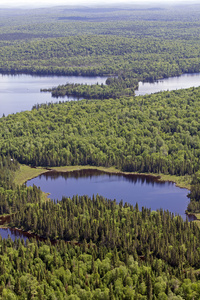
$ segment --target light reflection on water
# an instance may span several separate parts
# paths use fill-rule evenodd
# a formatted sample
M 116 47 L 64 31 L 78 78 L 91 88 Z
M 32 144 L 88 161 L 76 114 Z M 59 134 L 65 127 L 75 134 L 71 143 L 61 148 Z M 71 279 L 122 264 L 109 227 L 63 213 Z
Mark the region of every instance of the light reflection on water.
M 142 95 L 156 93 L 162 91 L 169 91 L 181 89 L 184 89 L 192 87 L 199 87 L 200 85 L 200 73 L 197 73 L 193 74 L 184 74 L 180 76 L 167 78 L 165 79 L 159 80 L 155 82 L 143 82 L 145 83 L 139 82 L 139 86 L 138 90 L 134 91 L 136 96 Z
M 83 170 L 66 173 L 50 171 L 39 176 L 27 182 L 27 186 L 35 185 L 40 186 L 43 191 L 51 193 L 50 198 L 61 200 L 63 195 L 70 197 L 77 194 L 80 195 L 87 195 L 91 197 L 97 194 L 101 195 L 109 199 L 116 199 L 118 203 L 122 199 L 124 204 L 126 202 L 135 206 L 136 202 L 137 202 L 140 209 L 144 206 L 155 210 L 161 208 L 182 216 L 185 221 L 186 217 L 185 212 L 189 201 L 187 197 L 188 190 L 176 187 L 174 183 L 168 182 L 159 182 L 155 177 L 142 175 L 132 175 L 110 174 L 95 170 Z M 0 228 L 0 235 L 4 238 L 8 238 L 8 234 L 13 240 L 16 238 L 22 238 L 26 240 L 29 234 L 10 229 L 6 229 Z M 191 215 L 188 220 L 194 220 Z
M 0 74 L 0 118 L 4 114 L 6 115 L 27 110 L 31 110 L 34 105 L 37 104 L 62 101 L 73 101 L 79 99 L 74 97 L 56 98 L 51 97 L 51 93 L 40 92 L 40 89 L 51 88 L 60 85 L 68 83 L 81 83 L 90 85 L 91 84 L 101 83 L 105 84 L 107 77 L 100 77 L 66 76 L 35 76 L 23 74 L 17 75 L 4 75 Z
M 52 199 L 61 200 L 63 196 L 71 197 L 76 194 L 81 195 L 87 195 L 91 197 L 97 194 L 101 195 L 109 199 L 116 199 L 118 202 L 122 200 L 135 206 L 136 202 L 138 203 L 140 210 L 142 206 L 156 210 L 161 208 L 180 215 L 185 219 L 185 211 L 190 200 L 187 198 L 188 190 L 176 187 L 174 183 L 170 182 L 161 182 L 151 176 L 139 175 L 133 175 L 111 174 L 106 173 L 95 170 L 80 170 L 82 171 L 77 171 L 65 173 L 61 173 L 52 171 L 45 173 L 27 182 L 27 186 L 33 185 L 40 186 L 42 191 L 49 192 Z

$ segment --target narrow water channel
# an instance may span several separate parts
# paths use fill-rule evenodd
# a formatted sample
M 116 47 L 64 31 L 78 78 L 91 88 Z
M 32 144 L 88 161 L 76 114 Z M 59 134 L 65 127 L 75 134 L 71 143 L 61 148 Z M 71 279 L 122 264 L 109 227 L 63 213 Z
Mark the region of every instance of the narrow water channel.
M 25 241 L 27 240 L 28 236 L 29 235 L 24 232 L 18 231 L 14 229 L 8 228 L 0 228 L 0 235 L 2 238 L 3 239 L 8 239 L 9 236 L 14 242 L 15 238 L 21 238 Z

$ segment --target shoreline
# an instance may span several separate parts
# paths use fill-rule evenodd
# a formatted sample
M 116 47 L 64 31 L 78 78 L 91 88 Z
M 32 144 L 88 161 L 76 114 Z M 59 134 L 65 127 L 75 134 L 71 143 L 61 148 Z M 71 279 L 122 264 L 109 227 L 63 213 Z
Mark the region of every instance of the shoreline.
M 32 167 L 25 165 L 20 165 L 20 170 L 16 172 L 14 183 L 21 185 L 34 178 L 47 172 L 53 171 L 66 173 L 83 170 L 95 170 L 104 172 L 108 174 L 134 175 L 141 176 L 146 176 L 154 178 L 156 180 L 163 182 L 171 182 L 175 183 L 176 186 L 180 188 L 190 189 L 190 179 L 191 177 L 187 175 L 185 176 L 167 175 L 163 174 L 149 173 L 127 172 L 124 172 L 114 167 L 110 167 L 106 168 L 106 167 L 91 166 L 87 165 L 81 166 L 71 166 L 49 167 Z
M 15 232 L 19 233 L 19 235 L 15 235 L 16 238 L 20 238 L 24 239 L 25 238 L 29 239 L 32 238 L 38 240 L 36 241 L 46 242 L 48 240 L 50 241 L 52 245 L 54 245 L 60 241 L 64 241 L 65 243 L 69 243 L 77 245 L 80 245 L 81 243 L 77 241 L 67 241 L 60 239 L 51 239 L 47 237 L 48 238 L 39 235 L 33 232 L 29 231 L 25 231 L 22 229 L 15 227 L 6 226 L 0 225 L 0 231 L 1 229 L 6 230 L 10 230 L 11 232 Z M 0 236 L 1 238 L 1 234 Z
M 114 167 L 105 168 L 107 167 L 87 166 L 89 165 L 81 166 L 72 166 L 50 167 L 32 167 L 25 165 L 20 165 L 20 170 L 16 172 L 16 177 L 19 173 L 21 176 L 21 184 L 23 184 L 29 180 L 36 177 L 48 172 L 69 173 L 84 170 L 95 170 L 103 172 L 109 174 L 115 174 L 131 176 L 129 175 L 154 178 L 153 179 L 158 182 L 174 182 L 177 187 L 182 188 L 189 189 L 189 179 L 192 177 L 186 176 L 181 177 L 169 175 L 150 173 L 124 172 Z M 1 223 L 0 228 L 4 229 L 8 229 L 14 232 L 18 232 L 20 238 L 20 232 L 23 237 L 31 238 L 32 237 L 44 241 L 48 239 L 33 232 L 29 231 L 25 231 L 19 228 L 13 227 L 6 226 L 6 224 L 10 216 L 10 215 L 3 216 L 3 214 L 0 218 Z M 186 211 L 186 216 L 191 216 L 195 219 L 190 221 L 200 222 L 200 218 L 196 217 L 195 213 L 190 213 Z M 53 243 L 58 242 L 55 240 L 49 240 Z M 181 183 L 176 181 L 178 179 L 182 180 Z
M 27 181 L 32 179 L 47 172 L 53 171 L 66 173 L 78 171 L 83 170 L 95 170 L 104 172 L 108 174 L 132 175 L 151 177 L 157 181 L 164 182 L 170 182 L 175 183 L 176 186 L 180 188 L 184 188 L 190 190 L 190 181 L 191 177 L 187 175 L 185 176 L 167 175 L 163 174 L 149 173 L 127 172 L 124 172 L 114 167 L 108 167 L 110 168 L 102 167 L 85 165 L 83 166 L 71 166 L 49 167 L 33 167 L 35 168 L 25 165 L 21 165 L 20 167 L 20 171 L 17 171 L 16 176 L 14 177 L 18 177 L 20 173 L 21 177 L 14 181 L 20 185 L 26 183 Z

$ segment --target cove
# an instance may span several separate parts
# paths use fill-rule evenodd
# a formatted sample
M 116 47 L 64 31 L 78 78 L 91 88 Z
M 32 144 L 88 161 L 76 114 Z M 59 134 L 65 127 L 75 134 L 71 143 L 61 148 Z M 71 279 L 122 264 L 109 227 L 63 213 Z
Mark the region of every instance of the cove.
M 27 186 L 32 186 L 33 184 L 41 188 L 42 191 L 50 193 L 50 199 L 61 200 L 62 196 L 71 197 L 74 195 L 87 195 L 91 197 L 97 194 L 104 196 L 106 198 L 114 200 L 115 198 L 118 203 L 122 200 L 134 206 L 137 202 L 140 210 L 143 206 L 151 209 L 152 210 L 156 210 L 161 208 L 164 210 L 168 210 L 173 213 L 181 215 L 184 220 L 186 219 L 185 211 L 190 200 L 187 198 L 188 190 L 176 187 L 174 183 L 170 182 L 164 182 L 158 181 L 158 179 L 152 176 L 138 175 L 132 174 L 128 175 L 122 174 L 111 174 L 96 170 L 79 170 L 81 171 L 65 172 L 60 172 L 50 171 L 28 181 L 26 182 Z
M 184 89 L 192 87 L 196 87 L 200 86 L 200 73 L 196 73 L 192 74 L 188 73 L 189 74 L 184 74 L 180 76 L 175 77 L 171 77 L 153 82 L 139 82 L 139 86 L 137 90 L 135 91 L 135 95 L 138 96 L 142 95 L 155 93 L 163 91 L 170 91 L 180 89 Z
M 59 99 L 51 97 L 51 93 L 41 93 L 39 89 L 48 88 L 52 88 L 52 87 L 68 83 L 75 83 L 92 84 L 101 83 L 105 84 L 107 77 L 100 77 L 66 76 L 36 76 L 24 74 L 14 75 L 4 75 L 0 74 L 0 118 L 3 114 L 6 115 L 32 109 L 35 104 L 39 104 L 53 102 L 58 102 Z M 65 101 L 77 100 L 77 98 L 71 97 L 65 97 Z

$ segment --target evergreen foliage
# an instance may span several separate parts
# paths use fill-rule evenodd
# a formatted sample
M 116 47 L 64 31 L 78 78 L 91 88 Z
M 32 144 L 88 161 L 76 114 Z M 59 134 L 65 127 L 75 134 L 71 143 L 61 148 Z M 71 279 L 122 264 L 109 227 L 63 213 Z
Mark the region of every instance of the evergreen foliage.
M 84 75 L 91 76 L 104 75 L 109 77 L 106 85 L 74 85 L 68 84 L 50 89 L 54 97 L 69 95 L 91 99 L 73 103 L 35 105 L 32 111 L 0 118 L 0 223 L 6 215 L 9 226 L 31 231 L 47 240 L 28 240 L 25 245 L 23 240 L 0 239 L 0 300 L 15 299 L 163 299 L 200 299 L 200 230 L 195 223 L 184 222 L 180 217 L 161 210 L 155 211 L 144 208 L 139 212 L 138 207 L 109 200 L 97 195 L 91 199 L 87 196 L 64 198 L 59 202 L 53 200 L 43 201 L 40 188 L 23 186 L 17 187 L 13 184 L 14 173 L 19 167 L 19 162 L 36 166 L 86 165 L 107 166 L 117 166 L 120 170 L 182 175 L 195 174 L 191 186 L 189 212 L 200 211 L 200 190 L 199 169 L 200 147 L 199 123 L 200 111 L 200 88 L 161 93 L 140 97 L 132 97 L 139 80 L 154 80 L 187 73 L 200 72 L 199 47 L 199 9 L 189 7 L 175 10 L 169 8 L 157 9 L 109 9 L 105 11 L 90 9 L 79 10 L 75 8 L 67 9 L 59 8 L 37 11 L 37 15 L 27 11 L 1 11 L 0 28 L 0 72 L 12 74 L 24 73 L 42 75 Z
M 39 166 L 85 165 L 106 166 L 115 166 L 124 171 L 131 171 L 172 174 L 181 175 L 188 174 L 192 175 L 199 170 L 200 143 L 199 128 L 200 107 L 199 106 L 200 88 L 189 88 L 191 89 L 159 93 L 151 95 L 128 98 L 97 100 L 82 100 L 78 102 L 70 102 L 55 104 L 36 105 L 33 110 L 11 115 L 0 119 L 0 150 L 3 155 L 10 155 L 21 163 Z
M 115 201 L 106 200 L 98 195 L 91 200 L 87 196 L 64 199 L 58 203 L 51 201 L 44 204 L 38 203 L 26 203 L 16 215 L 12 222 L 18 222 L 20 218 L 26 228 L 34 228 L 32 213 L 34 213 L 34 221 L 38 220 L 36 230 L 61 239 L 51 244 L 49 239 L 44 242 L 33 240 L 27 241 L 25 245 L 23 240 L 0 240 L 0 296 L 4 299 L 91 299 L 192 299 L 199 299 L 200 295 L 199 265 L 199 250 L 200 232 L 195 223 L 184 222 L 180 217 L 175 217 L 168 212 L 159 211 L 152 212 L 144 207 L 141 211 L 126 204 L 117 205 Z M 80 242 L 64 242 L 63 238 L 74 238 Z M 49 223 L 50 229 L 49 233 L 46 227 Z

